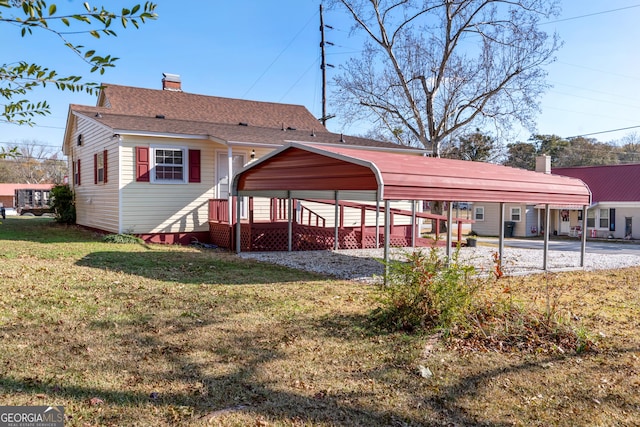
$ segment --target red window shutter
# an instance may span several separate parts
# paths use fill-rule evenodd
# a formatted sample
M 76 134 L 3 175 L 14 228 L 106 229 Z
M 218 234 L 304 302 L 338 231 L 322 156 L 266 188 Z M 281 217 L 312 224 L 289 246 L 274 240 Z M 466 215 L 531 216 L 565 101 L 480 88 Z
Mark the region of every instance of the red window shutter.
M 104 150 L 103 153 L 103 181 L 106 185 L 107 181 L 108 183 L 107 176 L 108 165 L 107 160 L 107 150 Z
M 201 151 L 194 149 L 190 149 L 188 153 L 189 169 L 189 183 L 201 183 Z
M 98 182 L 98 163 L 97 154 L 98 153 L 94 154 L 94 184 L 97 184 Z
M 136 147 L 136 182 L 150 182 L 149 168 L 150 164 L 149 157 L 149 147 Z

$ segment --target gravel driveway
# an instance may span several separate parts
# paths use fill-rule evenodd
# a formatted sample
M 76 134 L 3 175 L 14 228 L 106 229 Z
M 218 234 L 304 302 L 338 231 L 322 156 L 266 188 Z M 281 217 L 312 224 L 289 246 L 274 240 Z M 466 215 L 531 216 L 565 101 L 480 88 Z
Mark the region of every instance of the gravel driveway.
M 241 257 L 281 265 L 302 270 L 324 274 L 338 278 L 369 283 L 378 282 L 384 271 L 384 267 L 381 261 L 383 257 L 383 249 L 357 250 L 278 252 L 245 252 L 238 255 Z M 542 273 L 543 250 L 511 248 L 505 247 L 503 255 L 503 269 L 507 275 Z M 625 254 L 606 255 L 595 253 L 585 255 L 585 270 L 611 269 L 640 266 L 640 256 Z M 460 259 L 475 266 L 480 271 L 493 271 L 493 255 L 498 250 L 493 247 L 480 246 L 473 248 L 465 247 L 460 249 Z M 550 250 L 548 259 L 550 271 L 567 270 L 579 270 L 580 254 L 575 252 Z M 403 259 L 409 251 L 418 250 L 411 248 L 391 248 L 392 259 Z M 440 253 L 444 256 L 444 248 L 439 248 Z M 421 248 L 426 252 L 429 248 Z

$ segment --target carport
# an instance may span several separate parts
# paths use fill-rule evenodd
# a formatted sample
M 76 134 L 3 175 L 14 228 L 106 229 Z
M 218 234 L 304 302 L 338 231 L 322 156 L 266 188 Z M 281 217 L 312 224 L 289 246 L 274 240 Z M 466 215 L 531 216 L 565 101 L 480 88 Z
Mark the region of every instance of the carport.
M 549 231 L 549 205 L 578 205 L 583 207 L 583 219 L 591 202 L 591 191 L 581 180 L 486 163 L 428 157 L 395 151 L 368 149 L 298 142 L 291 143 L 249 165 L 235 175 L 232 185 L 232 194 L 237 197 L 236 239 L 240 240 L 240 201 L 243 196 L 288 198 L 290 204 L 294 198 L 309 199 L 348 200 L 374 202 L 378 205 L 384 204 L 384 262 L 389 260 L 389 215 L 391 201 L 433 201 L 458 202 L 496 202 L 500 204 L 500 224 L 504 223 L 504 204 L 510 202 L 546 205 L 545 217 L 543 270 L 547 270 Z M 447 226 L 446 255 L 451 255 L 452 227 Z M 587 234 L 583 232 L 580 267 L 584 267 Z M 504 229 L 500 227 L 499 254 L 502 261 L 504 245 Z M 447 220 L 450 225 L 453 216 L 452 203 L 448 203 Z M 241 245 L 236 245 L 238 253 Z

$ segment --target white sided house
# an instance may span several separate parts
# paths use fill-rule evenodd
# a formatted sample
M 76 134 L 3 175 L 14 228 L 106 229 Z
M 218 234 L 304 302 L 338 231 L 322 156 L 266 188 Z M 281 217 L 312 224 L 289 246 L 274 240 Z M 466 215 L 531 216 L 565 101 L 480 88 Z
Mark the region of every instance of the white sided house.
M 503 221 L 499 221 L 501 205 L 497 203 L 474 203 L 472 210 L 472 219 L 475 221 L 472 226 L 472 231 L 482 236 L 498 236 L 502 226 L 505 237 L 529 237 L 540 236 L 544 233 L 545 213 L 546 205 L 538 204 L 504 204 Z M 575 205 L 549 205 L 549 234 L 576 237 L 581 237 L 583 230 L 583 206 Z M 536 159 L 536 172 L 548 174 L 552 174 L 551 165 L 551 157 L 542 155 Z M 558 173 L 554 168 L 553 174 L 565 175 L 563 172 Z M 587 215 L 591 215 L 594 211 L 590 208 Z M 570 177 L 581 178 L 575 175 L 565 174 Z M 588 181 L 583 180 L 590 187 L 592 186 Z
M 536 170 L 543 173 L 569 177 L 581 180 L 589 187 L 592 195 L 592 202 L 586 212 L 586 219 L 582 207 L 574 205 L 550 205 L 550 234 L 562 236 L 579 237 L 585 232 L 587 238 L 636 240 L 640 238 L 640 188 L 637 184 L 640 180 L 640 164 L 628 164 L 551 168 L 550 156 L 540 156 L 537 160 Z M 513 237 L 526 237 L 541 234 L 545 209 L 545 205 L 531 205 L 505 204 L 504 222 L 510 221 L 514 224 Z M 500 224 L 498 220 L 500 205 L 495 203 L 476 203 L 473 207 L 473 231 L 481 235 L 498 235 Z
M 593 202 L 587 212 L 586 225 L 578 213 L 570 211 L 568 221 L 571 228 L 585 225 L 587 232 L 587 237 L 593 238 L 633 240 L 640 239 L 640 175 L 640 164 L 620 164 L 618 165 L 609 165 L 557 168 L 552 169 L 553 174 L 576 178 L 581 180 L 587 184 L 591 190 L 593 197 Z
M 303 106 L 243 100 L 191 94 L 182 91 L 179 75 L 164 74 L 161 90 L 104 84 L 95 106 L 70 105 L 63 143 L 63 152 L 69 158 L 70 176 L 69 183 L 75 195 L 77 225 L 108 233 L 125 233 L 138 235 L 150 242 L 187 244 L 196 239 L 202 242 L 210 242 L 209 225 L 213 201 L 228 201 L 225 206 L 232 206 L 230 193 L 231 177 L 249 163 L 290 142 L 337 145 L 369 150 L 398 151 L 423 155 L 422 151 L 404 149 L 395 144 L 331 133 Z M 297 209 L 325 218 L 327 227 L 333 226 L 334 206 L 299 201 Z M 274 208 L 265 200 L 251 202 L 252 215 L 268 214 Z M 360 210 L 345 208 L 341 222 L 357 225 L 361 218 Z M 249 214 L 248 202 L 243 204 L 243 219 Z M 411 209 L 409 203 L 397 202 L 396 207 Z

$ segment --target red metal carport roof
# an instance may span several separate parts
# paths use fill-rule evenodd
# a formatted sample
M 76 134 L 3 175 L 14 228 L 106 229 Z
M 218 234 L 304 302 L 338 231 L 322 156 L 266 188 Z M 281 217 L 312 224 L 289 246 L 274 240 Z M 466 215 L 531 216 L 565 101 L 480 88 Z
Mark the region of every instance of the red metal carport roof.
M 250 165 L 235 176 L 233 184 L 233 194 L 248 196 L 311 198 L 333 198 L 332 194 L 338 190 L 341 199 L 364 200 L 435 200 L 481 202 L 506 202 L 590 205 L 591 195 L 589 188 L 578 179 L 529 171 L 487 163 L 425 157 L 395 152 L 366 150 L 335 146 L 324 146 L 300 143 L 292 143 Z

